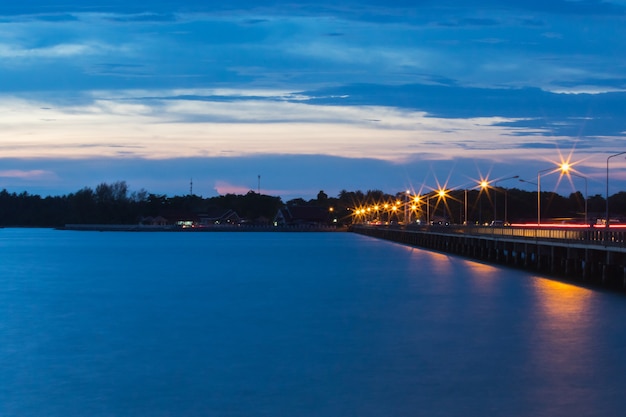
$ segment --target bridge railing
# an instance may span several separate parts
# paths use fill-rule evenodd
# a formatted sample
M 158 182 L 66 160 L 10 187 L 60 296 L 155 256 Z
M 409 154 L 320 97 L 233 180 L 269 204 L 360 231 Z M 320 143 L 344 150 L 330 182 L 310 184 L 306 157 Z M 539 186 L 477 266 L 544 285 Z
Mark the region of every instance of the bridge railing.
M 397 225 L 358 225 L 362 227 L 399 229 L 410 231 L 421 231 L 437 233 L 456 234 L 463 234 L 477 236 L 486 236 L 541 240 L 556 240 L 567 243 L 575 243 L 591 245 L 626 247 L 626 230 L 622 229 L 588 228 L 582 229 L 561 228 L 555 227 L 546 228 L 534 227 L 517 227 L 519 226 L 505 227 L 467 226 L 455 225 L 445 226 L 439 225 L 431 226 L 409 225 L 411 226 Z

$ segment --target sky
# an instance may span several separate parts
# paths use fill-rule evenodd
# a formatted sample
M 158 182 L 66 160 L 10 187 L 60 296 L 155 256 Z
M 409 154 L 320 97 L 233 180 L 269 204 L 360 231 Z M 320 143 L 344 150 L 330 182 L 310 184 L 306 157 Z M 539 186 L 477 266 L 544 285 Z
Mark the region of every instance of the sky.
M 217 5 L 202 1 L 153 1 L 23 0 L 0 5 L 0 189 L 44 195 L 63 195 L 106 182 L 126 181 L 130 189 L 171 196 L 192 193 L 205 197 L 252 191 L 289 198 L 315 198 L 320 190 L 333 197 L 343 190 L 371 190 L 424 192 L 441 187 L 469 189 L 484 178 L 501 187 L 537 190 L 538 175 L 543 190 L 567 195 L 575 191 L 604 195 L 609 177 L 609 195 L 626 189 L 626 153 L 626 135 L 626 0 L 536 0 L 340 1 L 232 1 Z M 564 177 L 552 171 L 562 162 L 572 163 L 574 175 Z

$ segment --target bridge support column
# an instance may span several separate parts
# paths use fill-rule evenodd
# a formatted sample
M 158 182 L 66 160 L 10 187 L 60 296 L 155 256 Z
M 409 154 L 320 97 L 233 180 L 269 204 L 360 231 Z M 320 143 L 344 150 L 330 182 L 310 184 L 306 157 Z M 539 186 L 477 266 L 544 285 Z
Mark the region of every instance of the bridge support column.
M 584 259 L 582 263 L 582 276 L 583 280 L 587 281 L 590 277 L 591 263 L 591 252 L 589 249 L 585 249 Z

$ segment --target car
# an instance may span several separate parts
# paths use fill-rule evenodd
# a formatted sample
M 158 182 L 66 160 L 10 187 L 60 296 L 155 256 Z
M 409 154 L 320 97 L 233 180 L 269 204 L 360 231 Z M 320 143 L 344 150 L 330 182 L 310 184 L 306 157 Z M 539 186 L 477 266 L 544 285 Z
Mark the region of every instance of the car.
M 494 220 L 488 225 L 491 227 L 503 227 L 509 225 L 504 222 L 505 221 L 499 220 Z

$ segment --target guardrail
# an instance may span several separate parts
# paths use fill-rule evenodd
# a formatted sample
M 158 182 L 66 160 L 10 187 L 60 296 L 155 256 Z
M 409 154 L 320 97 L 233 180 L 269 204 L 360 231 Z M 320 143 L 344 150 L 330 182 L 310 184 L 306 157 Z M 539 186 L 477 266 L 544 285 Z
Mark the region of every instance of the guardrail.
M 521 227 L 517 226 L 495 227 L 451 225 L 447 226 L 437 225 L 433 226 L 403 225 L 353 225 L 353 227 L 380 228 L 385 228 L 397 230 L 428 232 L 446 234 L 461 234 L 475 236 L 487 236 L 509 238 L 555 241 L 600 246 L 626 247 L 626 229 L 591 228 L 577 229 L 552 227 L 548 228 L 538 227 Z

